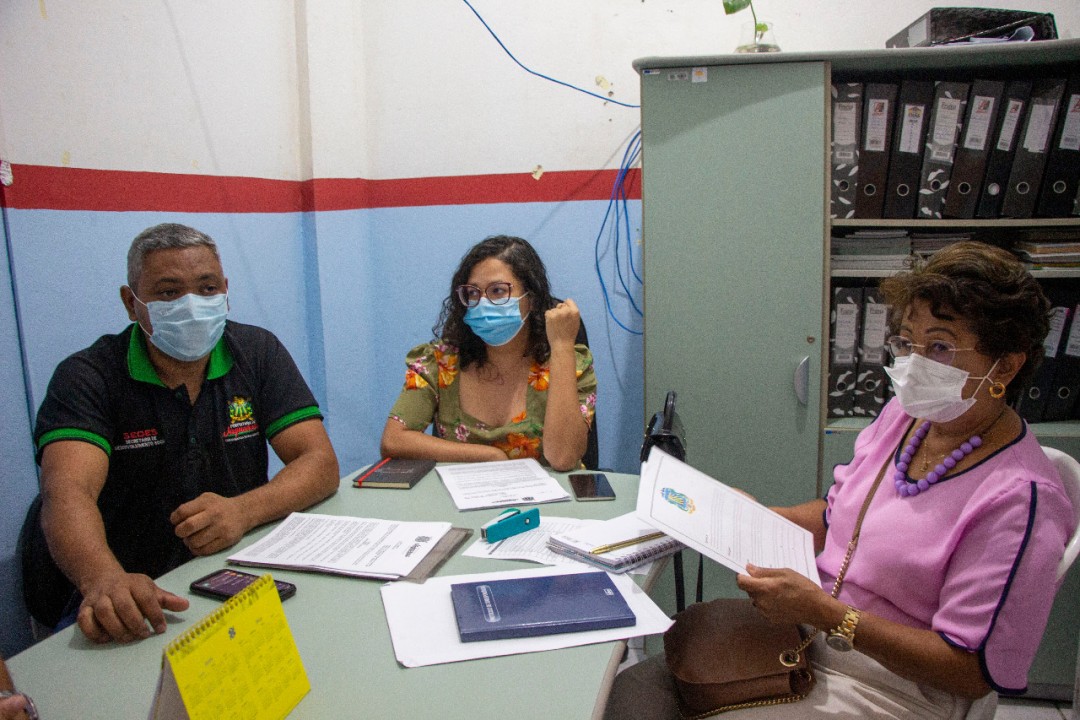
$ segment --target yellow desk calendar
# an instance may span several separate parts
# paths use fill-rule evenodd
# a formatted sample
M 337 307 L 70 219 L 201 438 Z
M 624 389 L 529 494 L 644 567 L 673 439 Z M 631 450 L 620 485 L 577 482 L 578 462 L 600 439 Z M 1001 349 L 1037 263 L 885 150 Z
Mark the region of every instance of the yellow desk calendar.
M 178 718 L 193 720 L 279 720 L 287 716 L 309 690 L 310 686 L 272 578 L 265 574 L 172 642 L 166 647 L 150 720 L 172 720 Z

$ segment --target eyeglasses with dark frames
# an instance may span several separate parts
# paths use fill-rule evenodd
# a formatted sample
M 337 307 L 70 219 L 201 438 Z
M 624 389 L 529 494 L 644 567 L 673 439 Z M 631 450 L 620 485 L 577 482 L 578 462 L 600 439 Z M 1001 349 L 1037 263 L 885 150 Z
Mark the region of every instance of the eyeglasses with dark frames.
M 509 302 L 512 296 L 513 285 L 508 282 L 495 282 L 482 289 L 477 286 L 468 284 L 459 285 L 456 290 L 459 301 L 467 308 L 474 307 L 479 304 L 481 298 L 486 297 L 493 305 L 503 305 Z

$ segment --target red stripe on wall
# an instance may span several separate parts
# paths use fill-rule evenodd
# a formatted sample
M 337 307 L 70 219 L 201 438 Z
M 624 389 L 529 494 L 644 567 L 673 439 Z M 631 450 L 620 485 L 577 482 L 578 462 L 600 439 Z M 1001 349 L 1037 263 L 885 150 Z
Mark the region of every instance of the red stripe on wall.
M 0 188 L 0 206 L 17 209 L 77 210 L 90 211 L 156 211 L 226 213 L 269 213 L 444 205 L 573 201 L 609 199 L 617 173 L 613 170 L 546 172 L 536 179 L 530 173 L 374 180 L 325 178 L 303 181 L 274 180 L 258 178 L 83 169 L 32 165 L 13 165 L 14 184 Z M 629 199 L 640 199 L 640 171 L 632 170 L 626 185 Z

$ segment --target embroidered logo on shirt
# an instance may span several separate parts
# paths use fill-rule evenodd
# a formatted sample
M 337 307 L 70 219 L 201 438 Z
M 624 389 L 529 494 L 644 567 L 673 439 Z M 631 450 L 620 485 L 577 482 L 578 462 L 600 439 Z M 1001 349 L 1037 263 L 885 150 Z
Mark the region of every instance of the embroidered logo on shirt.
M 228 406 L 228 412 L 230 423 L 223 433 L 224 442 L 232 442 L 258 435 L 259 428 L 253 417 L 253 408 L 249 399 L 238 396 L 234 396 Z
M 160 436 L 156 428 L 147 428 L 149 429 L 135 430 L 123 432 L 121 437 L 122 442 L 113 449 L 119 451 L 141 449 L 164 445 L 165 441 Z

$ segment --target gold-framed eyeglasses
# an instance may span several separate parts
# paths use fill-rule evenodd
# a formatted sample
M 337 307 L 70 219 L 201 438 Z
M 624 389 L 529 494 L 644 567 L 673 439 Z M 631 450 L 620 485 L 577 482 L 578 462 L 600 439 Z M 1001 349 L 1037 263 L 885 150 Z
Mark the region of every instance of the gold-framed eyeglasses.
M 975 350 L 977 348 L 957 348 L 951 342 L 944 340 L 933 340 L 925 344 L 918 344 L 903 336 L 895 335 L 886 339 L 886 347 L 894 357 L 907 357 L 914 351 L 933 361 L 946 365 L 952 366 L 956 353 Z
M 475 307 L 479 303 L 481 298 L 486 297 L 493 305 L 503 305 L 509 302 L 512 296 L 513 285 L 508 282 L 495 282 L 482 289 L 477 286 L 468 284 L 459 285 L 456 290 L 459 301 L 467 308 Z

